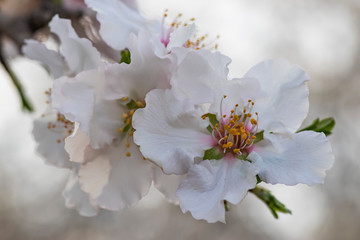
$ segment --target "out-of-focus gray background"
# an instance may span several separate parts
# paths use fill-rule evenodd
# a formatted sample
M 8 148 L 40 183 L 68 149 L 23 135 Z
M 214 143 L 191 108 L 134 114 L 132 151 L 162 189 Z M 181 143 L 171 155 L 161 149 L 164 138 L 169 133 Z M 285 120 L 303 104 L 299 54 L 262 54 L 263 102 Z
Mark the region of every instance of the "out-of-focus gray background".
M 84 239 L 94 240 L 111 239 L 288 239 L 328 240 L 349 239 L 360 239 L 360 124 L 360 0 L 226 0 L 218 1 L 210 0 L 154 1 L 138 0 L 140 11 L 149 17 L 161 20 L 164 9 L 168 8 L 174 15 L 180 12 L 187 18 L 195 17 L 200 33 L 208 33 L 210 38 L 220 34 L 219 50 L 233 59 L 230 69 L 231 77 L 240 77 L 253 65 L 265 59 L 283 57 L 303 67 L 310 75 L 310 112 L 305 124 L 309 123 L 315 118 L 333 116 L 337 123 L 334 133 L 330 138 L 336 158 L 335 166 L 329 171 L 324 186 L 309 187 L 302 185 L 290 187 L 281 185 L 269 186 L 273 193 L 293 211 L 293 215 L 281 215 L 279 220 L 275 220 L 265 206 L 253 196 L 248 195 L 241 204 L 232 207 L 227 216 L 227 224 L 211 224 L 193 219 L 190 214 L 182 214 L 179 208 L 167 203 L 155 189 L 134 208 L 118 212 L 102 211 L 97 217 L 89 218 L 79 216 L 76 211 L 65 208 L 61 193 L 68 175 L 67 171 L 48 166 L 34 152 L 35 144 L 31 134 L 33 116 L 21 112 L 18 97 L 6 75 L 0 70 L 0 240 L 15 239 L 63 239 L 67 240 Z M 28 93 L 40 114 L 44 108 L 45 96 L 43 92 L 52 84 L 47 74 L 38 64 L 18 58 L 12 61 L 12 66 L 23 81 Z

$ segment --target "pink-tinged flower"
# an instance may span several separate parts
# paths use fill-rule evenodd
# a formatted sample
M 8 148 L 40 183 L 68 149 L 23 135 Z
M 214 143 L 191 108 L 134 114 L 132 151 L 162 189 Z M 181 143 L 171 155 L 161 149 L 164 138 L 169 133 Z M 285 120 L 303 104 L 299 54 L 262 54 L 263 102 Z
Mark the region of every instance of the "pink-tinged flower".
M 84 71 L 73 77 L 62 77 L 55 80 L 52 92 L 52 105 L 68 120 L 75 123 L 74 133 L 65 139 L 65 148 L 69 155 L 70 161 L 80 164 L 78 172 L 79 183 L 82 189 L 90 195 L 91 203 L 98 207 L 113 210 L 129 207 L 137 202 L 147 193 L 152 182 L 152 162 L 145 161 L 137 146 L 133 141 L 132 117 L 135 111 L 144 106 L 144 100 L 146 93 L 155 88 L 169 88 L 171 62 L 170 58 L 161 58 L 156 55 L 148 41 L 148 33 L 140 32 L 137 36 L 130 34 L 128 47 L 131 53 L 131 64 L 107 64 L 96 69 Z
M 256 65 L 241 79 L 226 80 L 224 68 L 217 71 L 221 77 L 213 77 L 214 65 L 205 63 L 198 52 L 190 52 L 178 66 L 171 81 L 174 90 L 153 90 L 145 97 L 146 107 L 137 111 L 133 118 L 133 125 L 136 130 L 134 136 L 135 143 L 139 145 L 143 155 L 160 165 L 167 174 L 187 174 L 186 178 L 181 184 L 177 192 L 182 212 L 190 211 L 195 219 L 204 219 L 210 222 L 225 221 L 224 199 L 233 204 L 239 203 L 250 189 L 255 188 L 257 181 L 256 176 L 268 183 L 281 183 L 289 185 L 304 183 L 310 185 L 322 183 L 325 176 L 325 171 L 331 168 L 334 158 L 330 144 L 324 134 L 311 131 L 295 133 L 306 116 L 308 109 L 308 90 L 306 84 L 308 77 L 302 69 L 283 60 L 269 60 Z M 204 83 L 203 90 L 198 82 Z
M 137 11 L 130 8 L 122 2 L 117 0 L 106 0 L 102 1 L 92 0 L 85 0 L 87 6 L 97 12 L 97 18 L 100 23 L 100 34 L 106 43 L 113 48 L 119 51 L 127 47 L 127 37 L 132 33 L 136 35 L 141 31 L 146 31 L 150 33 L 148 41 L 154 43 L 156 55 L 163 56 L 169 53 L 174 47 L 187 47 L 197 49 L 199 49 L 205 46 L 206 36 L 195 37 L 196 27 L 195 29 L 194 18 L 192 18 L 187 21 L 179 20 L 183 16 L 179 13 L 168 26 L 166 22 L 168 15 L 167 11 L 165 12 L 161 23 L 157 21 L 146 19 Z M 210 45 L 215 48 L 218 46 L 212 42 Z

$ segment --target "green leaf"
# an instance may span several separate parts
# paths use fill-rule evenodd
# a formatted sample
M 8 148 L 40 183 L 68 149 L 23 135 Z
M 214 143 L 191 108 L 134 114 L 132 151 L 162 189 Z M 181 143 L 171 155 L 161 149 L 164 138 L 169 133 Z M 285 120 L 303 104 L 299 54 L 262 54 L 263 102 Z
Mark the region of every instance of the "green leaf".
M 121 56 L 120 63 L 123 63 L 130 64 L 131 60 L 131 54 L 128 48 L 125 49 L 121 51 Z
M 209 149 L 204 152 L 204 155 L 203 160 L 219 160 L 223 158 L 224 156 L 224 154 L 216 147 L 212 147 L 214 148 Z
M 291 210 L 287 209 L 284 204 L 277 200 L 275 196 L 272 195 L 270 191 L 262 187 L 258 186 L 254 187 L 256 188 L 250 190 L 250 192 L 254 194 L 261 200 L 265 203 L 270 210 L 273 215 L 277 220 L 278 218 L 278 212 L 291 214 Z
M 255 134 L 256 138 L 253 143 L 255 144 L 256 143 L 261 142 L 259 141 L 263 140 L 263 135 L 264 131 L 260 131 L 262 132 L 259 132 Z
M 260 175 L 256 175 L 257 180 L 257 184 L 261 183 L 262 181 L 259 176 Z
M 335 120 L 331 117 L 320 120 L 318 119 L 320 118 L 315 119 L 310 125 L 298 131 L 299 132 L 303 131 L 310 130 L 317 132 L 322 132 L 327 136 L 331 134 L 332 134 L 332 129 L 334 128 L 335 124 Z

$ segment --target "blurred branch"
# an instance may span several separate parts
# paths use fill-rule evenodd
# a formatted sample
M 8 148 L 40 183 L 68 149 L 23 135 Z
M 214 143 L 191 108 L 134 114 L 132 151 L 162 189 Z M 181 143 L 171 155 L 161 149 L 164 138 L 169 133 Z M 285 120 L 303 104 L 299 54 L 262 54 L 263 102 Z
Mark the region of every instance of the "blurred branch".
M 0 11 L 0 59 L 1 63 L 11 79 L 17 90 L 22 102 L 23 108 L 24 109 L 32 113 L 33 109 L 29 101 L 25 96 L 22 85 L 10 67 L 4 54 L 4 50 L 2 44 L 2 37 L 6 37 L 13 41 L 19 50 L 20 51 L 25 39 L 33 38 L 35 32 L 47 26 L 49 22 L 55 14 L 59 14 L 61 17 L 71 19 L 79 19 L 83 15 L 83 11 L 70 11 L 64 8 L 61 3 L 53 0 L 44 0 L 40 2 L 39 6 L 29 13 L 25 15 L 15 16 L 10 16 Z

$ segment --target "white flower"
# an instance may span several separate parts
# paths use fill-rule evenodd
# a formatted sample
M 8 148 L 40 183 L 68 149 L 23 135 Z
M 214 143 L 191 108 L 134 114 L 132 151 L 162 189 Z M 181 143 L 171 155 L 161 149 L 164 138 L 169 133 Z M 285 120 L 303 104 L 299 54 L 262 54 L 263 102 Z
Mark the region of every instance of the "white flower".
M 155 45 L 155 51 L 158 56 L 163 56 L 167 54 L 176 47 L 183 47 L 199 48 L 203 47 L 205 36 L 201 36 L 198 38 L 194 38 L 195 32 L 195 24 L 193 23 L 194 19 L 189 19 L 188 23 L 181 22 L 179 19 L 181 17 L 181 13 L 173 20 L 169 26 L 166 25 L 165 20 L 167 17 L 167 12 L 165 12 L 162 22 L 153 21 L 145 18 L 137 11 L 130 8 L 120 1 L 114 0 L 105 0 L 101 1 L 93 0 L 85 0 L 86 4 L 92 9 L 97 12 L 97 18 L 100 23 L 100 34 L 106 43 L 113 48 L 117 50 L 121 50 L 127 47 L 127 37 L 132 33 L 136 35 L 141 31 L 146 31 L 150 33 L 150 37 L 148 41 Z
M 171 61 L 167 58 L 161 58 L 155 55 L 152 46 L 148 42 L 148 34 L 142 31 L 137 36 L 130 34 L 128 47 L 131 53 L 131 64 L 107 64 L 98 68 L 81 72 L 74 77 L 62 77 L 55 80 L 52 95 L 52 105 L 69 120 L 77 124 L 73 135 L 65 139 L 65 149 L 69 153 L 71 161 L 80 164 L 78 174 L 80 187 L 91 196 L 91 201 L 94 205 L 111 210 L 116 210 L 131 206 L 137 202 L 147 193 L 152 182 L 152 165 L 150 161 L 145 161 L 138 148 L 133 141 L 132 117 L 136 109 L 143 107 L 146 93 L 155 88 L 169 88 L 169 84 Z
M 175 71 L 171 84 L 178 89 L 170 90 L 153 90 L 146 97 L 146 107 L 137 111 L 133 118 L 133 125 L 136 130 L 134 138 L 144 156 L 152 160 L 162 167 L 165 173 L 187 174 L 187 178 L 181 183 L 177 193 L 183 212 L 190 211 L 196 219 L 204 219 L 210 222 L 225 221 L 224 199 L 233 204 L 239 203 L 248 190 L 255 187 L 257 173 L 264 182 L 292 185 L 299 183 L 313 184 L 322 183 L 326 171 L 332 166 L 334 159 L 330 144 L 323 133 L 308 131 L 295 133 L 306 116 L 308 109 L 308 90 L 306 86 L 307 76 L 303 70 L 283 60 L 271 60 L 258 64 L 247 73 L 244 78 L 230 80 L 213 77 L 214 67 L 206 66 L 200 54 L 190 52 L 193 56 L 186 58 Z M 256 137 L 260 138 L 262 132 L 264 140 L 257 142 Z M 204 90 L 197 82 L 204 83 Z M 208 108 L 203 107 L 205 103 L 210 104 Z M 206 80 L 211 81 L 207 85 Z M 202 162 L 206 150 L 206 155 Z

